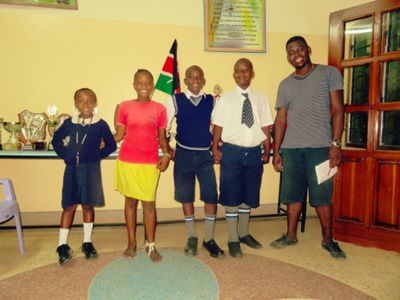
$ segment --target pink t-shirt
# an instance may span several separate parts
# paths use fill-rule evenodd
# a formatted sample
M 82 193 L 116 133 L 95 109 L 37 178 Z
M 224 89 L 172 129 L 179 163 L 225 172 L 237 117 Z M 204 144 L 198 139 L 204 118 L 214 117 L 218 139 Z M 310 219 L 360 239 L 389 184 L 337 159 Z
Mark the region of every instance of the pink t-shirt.
M 118 159 L 122 161 L 130 163 L 149 164 L 156 164 L 158 161 L 158 132 L 159 128 L 166 128 L 167 124 L 166 109 L 162 104 L 153 101 L 141 102 L 133 100 L 123 101 L 119 106 L 119 109 L 117 121 L 118 125 L 122 125 L 126 127 L 125 135 L 119 152 Z

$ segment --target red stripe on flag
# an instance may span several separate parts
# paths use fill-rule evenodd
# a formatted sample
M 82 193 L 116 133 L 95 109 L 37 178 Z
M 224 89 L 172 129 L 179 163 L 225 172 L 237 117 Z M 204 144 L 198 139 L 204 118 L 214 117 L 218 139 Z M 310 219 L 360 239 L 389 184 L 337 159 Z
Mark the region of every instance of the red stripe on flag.
M 172 75 L 174 70 L 174 58 L 170 56 L 168 56 L 166 60 L 162 69 L 162 71 L 163 71 Z

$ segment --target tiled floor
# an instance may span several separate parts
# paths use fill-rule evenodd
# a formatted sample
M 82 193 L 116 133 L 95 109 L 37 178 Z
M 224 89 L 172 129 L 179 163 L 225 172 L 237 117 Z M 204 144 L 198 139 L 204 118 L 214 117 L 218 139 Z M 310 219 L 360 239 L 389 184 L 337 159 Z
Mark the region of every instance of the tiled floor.
M 314 271 L 347 284 L 377 299 L 400 299 L 400 253 L 386 251 L 373 248 L 367 248 L 341 242 L 341 247 L 346 253 L 348 257 L 345 261 L 338 261 L 330 257 L 328 253 L 320 247 L 320 229 L 318 220 L 314 218 L 308 218 L 305 233 L 299 233 L 299 245 L 279 250 L 268 247 L 269 243 L 285 231 L 285 218 L 272 218 L 268 219 L 252 219 L 250 227 L 251 232 L 264 246 L 261 250 L 256 250 L 243 247 L 244 254 L 249 253 L 283 261 Z M 58 229 L 24 229 L 26 256 L 21 256 L 18 250 L 18 245 L 15 230 L 0 230 L 0 280 L 37 267 L 57 262 L 57 257 L 55 251 L 58 239 Z M 126 232 L 124 226 L 100 227 L 94 228 L 93 241 L 99 252 L 120 251 L 122 252 L 126 245 Z M 157 247 L 184 247 L 186 240 L 186 229 L 183 223 L 177 224 L 162 224 L 157 227 Z M 82 240 L 82 228 L 74 227 L 70 235 L 69 243 L 74 250 L 77 256 L 82 256 L 79 250 Z M 222 248 L 227 249 L 226 223 L 218 220 L 215 231 L 215 238 Z M 143 227 L 138 226 L 139 248 L 143 248 Z M 203 235 L 203 222 L 198 222 L 196 225 L 200 241 Z

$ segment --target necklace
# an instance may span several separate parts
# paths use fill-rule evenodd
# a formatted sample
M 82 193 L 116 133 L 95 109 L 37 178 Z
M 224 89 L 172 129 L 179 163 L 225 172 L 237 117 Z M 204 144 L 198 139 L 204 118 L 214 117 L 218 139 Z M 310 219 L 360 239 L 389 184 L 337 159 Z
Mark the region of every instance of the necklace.
M 311 68 L 306 72 L 303 74 L 296 73 L 298 72 L 296 71 L 294 72 L 294 76 L 299 78 L 303 78 L 306 77 L 314 70 L 315 66 L 314 64 L 311 64 Z
M 84 118 L 82 121 L 82 125 L 85 126 L 85 132 L 82 139 L 80 143 L 79 142 L 79 124 L 80 126 L 79 117 L 78 120 L 78 124 L 76 124 L 76 136 L 75 134 L 76 140 L 76 166 L 79 167 L 80 151 L 86 139 L 88 131 L 89 128 L 92 123 L 93 118 L 92 116 L 89 123 L 86 127 L 85 125 Z

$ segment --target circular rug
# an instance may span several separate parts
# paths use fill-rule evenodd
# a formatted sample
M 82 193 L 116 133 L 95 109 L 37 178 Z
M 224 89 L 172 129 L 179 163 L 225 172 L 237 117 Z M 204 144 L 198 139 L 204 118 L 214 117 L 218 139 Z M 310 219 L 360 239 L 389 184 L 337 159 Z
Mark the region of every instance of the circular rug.
M 189 257 L 177 252 L 162 250 L 163 259 L 161 263 L 152 263 L 144 251 L 138 252 L 134 259 L 119 258 L 113 261 L 98 273 L 93 280 L 89 289 L 89 300 L 107 299 L 110 300 L 129 300 L 134 296 L 135 299 L 172 299 L 176 300 L 197 299 L 218 299 L 219 292 L 217 279 L 211 269 L 205 264 L 199 260 Z
M 372 300 L 373 298 L 343 283 L 318 273 L 290 264 L 269 258 L 245 253 L 243 258 L 233 258 L 229 256 L 217 259 L 210 257 L 206 251 L 201 250 L 195 258 L 183 256 L 182 249 L 170 249 L 158 248 L 160 254 L 164 256 L 164 260 L 158 264 L 152 264 L 141 249 L 133 259 L 122 258 L 122 251 L 106 253 L 101 253 L 97 259 L 87 260 L 81 255 L 74 258 L 62 267 L 56 263 L 34 269 L 0 281 L 0 299 L 106 299 L 113 299 L 111 294 L 92 294 L 98 291 L 117 290 L 125 282 L 123 289 L 143 289 L 148 292 L 147 296 L 138 296 L 136 290 L 131 293 L 129 299 L 179 299 L 182 287 L 182 277 L 190 286 L 191 290 L 186 292 L 186 299 L 194 299 L 205 290 L 211 289 L 210 297 L 204 295 L 201 299 L 227 299 L 231 300 L 240 299 L 333 299 Z

